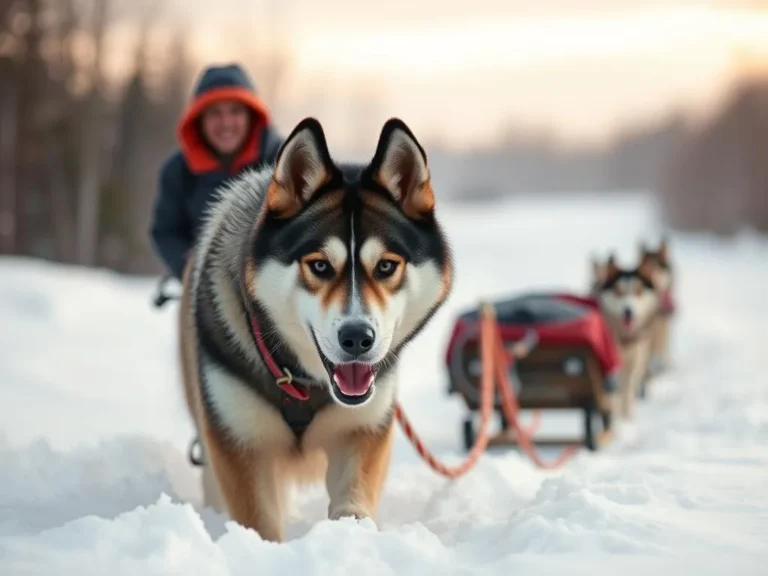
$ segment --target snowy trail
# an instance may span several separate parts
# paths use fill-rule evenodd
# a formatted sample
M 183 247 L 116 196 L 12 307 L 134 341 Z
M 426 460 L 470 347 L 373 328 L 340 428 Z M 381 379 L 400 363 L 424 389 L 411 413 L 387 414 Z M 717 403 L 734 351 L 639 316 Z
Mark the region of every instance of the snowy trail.
M 270 544 L 198 506 L 197 472 L 186 463 L 185 452 L 191 431 L 183 407 L 175 365 L 174 309 L 157 313 L 149 306 L 152 282 L 16 259 L 0 259 L 0 574 L 399 574 L 595 574 L 622 573 L 764 574 L 768 555 L 768 378 L 763 370 L 766 349 L 768 240 L 745 236 L 729 242 L 674 236 L 673 253 L 680 275 L 681 311 L 673 335 L 675 369 L 657 380 L 633 423 L 621 426 L 616 442 L 598 454 L 582 453 L 560 472 L 542 473 L 516 452 L 489 453 L 468 476 L 451 484 L 431 473 L 399 433 L 377 524 L 323 521 L 327 502 L 321 487 L 299 497 L 286 527 L 291 540 L 285 545 Z M 449 303 L 403 357 L 401 400 L 420 433 L 438 454 L 454 462 L 461 458 L 460 423 L 465 413 L 459 398 L 446 396 L 442 356 L 454 312 L 484 297 L 541 287 L 580 290 L 586 285 L 588 253 L 614 247 L 629 262 L 639 239 L 658 233 L 653 207 L 644 197 L 584 198 L 514 201 L 501 206 L 442 208 L 442 219 L 455 250 L 458 282 Z M 579 418 L 544 416 L 547 429 L 577 431 Z

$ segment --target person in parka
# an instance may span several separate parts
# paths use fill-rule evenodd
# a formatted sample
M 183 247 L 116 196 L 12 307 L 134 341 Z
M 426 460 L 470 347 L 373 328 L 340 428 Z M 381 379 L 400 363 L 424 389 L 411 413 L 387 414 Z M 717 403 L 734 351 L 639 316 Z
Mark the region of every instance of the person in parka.
M 181 146 L 163 164 L 160 171 L 159 186 L 152 217 L 151 236 L 155 250 L 171 274 L 180 281 L 185 266 L 187 254 L 195 241 L 203 216 L 218 187 L 247 168 L 254 168 L 273 163 L 284 139 L 273 127 L 268 109 L 244 70 L 237 64 L 206 68 L 199 78 L 192 97 L 178 124 L 177 136 Z

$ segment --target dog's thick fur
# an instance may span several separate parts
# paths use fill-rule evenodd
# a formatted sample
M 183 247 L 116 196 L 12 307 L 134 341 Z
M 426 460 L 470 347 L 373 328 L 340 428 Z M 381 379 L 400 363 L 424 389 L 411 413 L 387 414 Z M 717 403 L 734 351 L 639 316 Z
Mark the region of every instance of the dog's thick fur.
M 629 270 L 618 268 L 615 258 L 612 254 L 606 263 L 602 276 L 602 283 L 597 287 L 596 295 L 605 318 L 618 344 L 622 364 L 619 380 L 617 412 L 624 418 L 632 418 L 635 401 L 647 374 L 651 351 L 651 339 L 652 325 L 658 311 L 659 301 L 649 269 L 645 266 Z
M 328 517 L 373 517 L 388 467 L 393 440 L 397 355 L 422 328 L 450 293 L 453 273 L 449 249 L 436 220 L 426 154 L 406 125 L 396 118 L 385 123 L 373 160 L 366 166 L 336 165 L 331 159 L 322 128 L 315 119 L 307 119 L 299 123 L 283 145 L 274 166 L 239 178 L 224 188 L 206 220 L 184 276 L 180 316 L 182 368 L 187 404 L 201 439 L 206 461 L 203 478 L 205 501 L 269 540 L 282 541 L 285 494 L 291 484 L 325 480 L 330 500 Z M 274 360 L 307 383 L 310 398 L 299 406 L 309 417 L 305 426 L 295 427 L 282 412 L 284 402 L 298 402 L 284 396 L 259 351 L 249 319 L 255 317 Z
M 649 249 L 645 244 L 641 243 L 639 253 L 639 265 L 649 269 L 660 298 L 673 289 L 674 277 L 670 260 L 668 239 L 664 237 L 656 250 Z M 661 306 L 653 322 L 651 333 L 651 360 L 649 370 L 650 374 L 656 374 L 666 369 L 670 364 L 669 336 L 670 334 L 671 314 Z

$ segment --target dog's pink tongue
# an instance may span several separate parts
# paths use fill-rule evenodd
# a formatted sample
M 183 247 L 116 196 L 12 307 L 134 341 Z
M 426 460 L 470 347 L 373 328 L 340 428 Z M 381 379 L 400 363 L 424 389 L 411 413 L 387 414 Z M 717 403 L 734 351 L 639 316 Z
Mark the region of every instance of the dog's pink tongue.
M 369 390 L 374 378 L 372 368 L 368 365 L 356 363 L 346 364 L 336 366 L 334 370 L 334 379 L 338 387 L 345 395 L 352 396 L 359 396 L 363 395 Z

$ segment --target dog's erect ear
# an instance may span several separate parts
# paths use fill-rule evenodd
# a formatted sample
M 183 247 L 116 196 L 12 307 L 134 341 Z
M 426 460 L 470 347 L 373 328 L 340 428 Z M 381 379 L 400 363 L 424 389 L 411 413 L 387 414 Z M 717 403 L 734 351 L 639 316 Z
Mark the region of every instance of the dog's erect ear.
M 617 274 L 621 272 L 620 268 L 618 266 L 616 257 L 614 253 L 611 253 L 606 264 L 606 268 L 605 275 L 606 278 L 610 278 Z
M 645 260 L 639 264 L 636 271 L 639 276 L 645 279 L 645 280 L 651 287 L 655 287 L 654 276 L 654 267 L 650 260 Z
M 653 253 L 643 241 L 638 245 L 639 249 L 639 254 L 640 256 L 638 262 L 638 267 L 648 262 L 650 262 L 653 258 Z
M 663 262 L 668 262 L 669 252 L 668 254 L 669 244 L 668 238 L 665 234 L 661 240 L 658 251 L 659 259 Z
M 276 160 L 273 178 L 267 193 L 267 203 L 269 211 L 279 218 L 288 218 L 296 214 L 311 198 L 314 193 L 330 181 L 335 169 L 329 153 L 324 133 L 320 124 L 315 118 L 306 118 L 297 125 L 281 147 Z
M 424 219 L 433 213 L 435 201 L 430 181 L 430 176 L 425 152 L 405 123 L 395 117 L 386 122 L 381 133 L 376 152 L 370 166 L 371 174 L 374 181 L 387 190 L 400 205 L 404 213 L 411 219 Z
M 606 265 L 599 260 L 596 256 L 592 255 L 590 258 L 590 262 L 592 271 L 593 281 L 600 282 L 604 281 L 606 273 Z

